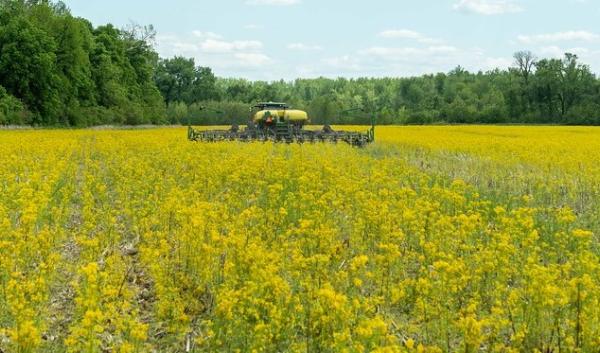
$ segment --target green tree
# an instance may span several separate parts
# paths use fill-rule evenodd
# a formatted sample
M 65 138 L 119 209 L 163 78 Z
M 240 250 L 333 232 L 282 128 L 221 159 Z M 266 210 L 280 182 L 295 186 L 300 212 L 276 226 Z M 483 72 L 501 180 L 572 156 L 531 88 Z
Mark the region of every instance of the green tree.
M 211 69 L 207 67 L 197 67 L 195 70 L 190 99 L 195 102 L 202 101 L 219 99 L 219 95 L 216 86 L 216 78 Z
M 20 15 L 10 19 L 7 24 L 0 24 L 0 82 L 11 94 L 20 99 L 34 112 L 34 118 L 32 122 L 38 124 L 57 124 L 60 113 L 60 99 L 57 84 L 59 80 L 57 73 L 55 49 L 56 45 L 51 37 L 39 28 L 35 27 L 33 23 L 24 16 Z

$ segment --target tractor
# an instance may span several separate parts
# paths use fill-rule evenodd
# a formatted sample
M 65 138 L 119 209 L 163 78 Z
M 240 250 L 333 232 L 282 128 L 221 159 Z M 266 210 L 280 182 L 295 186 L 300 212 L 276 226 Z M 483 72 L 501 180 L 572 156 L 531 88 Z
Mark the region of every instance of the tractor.
M 375 120 L 373 115 L 371 121 L 371 128 L 366 132 L 344 131 L 336 131 L 328 124 L 324 125 L 322 129 L 318 130 L 304 129 L 311 122 L 306 111 L 291 109 L 286 103 L 268 102 L 255 104 L 251 109 L 252 115 L 246 127 L 242 128 L 234 123 L 229 130 L 197 130 L 190 125 L 188 129 L 188 137 L 189 141 L 206 142 L 233 141 L 251 142 L 256 141 L 268 141 L 288 143 L 323 142 L 331 142 L 335 143 L 342 141 L 356 147 L 364 147 L 370 143 L 374 142 L 375 134 Z M 361 110 L 361 107 L 344 111 L 347 112 Z

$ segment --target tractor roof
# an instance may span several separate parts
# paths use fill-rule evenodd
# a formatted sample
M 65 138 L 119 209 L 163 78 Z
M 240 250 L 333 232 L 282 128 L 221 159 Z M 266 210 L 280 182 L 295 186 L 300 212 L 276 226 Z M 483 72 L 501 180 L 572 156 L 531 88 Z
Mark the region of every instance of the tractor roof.
M 271 108 L 288 109 L 289 107 L 286 103 L 276 102 L 262 102 L 255 105 L 254 108 L 264 109 L 267 108 Z

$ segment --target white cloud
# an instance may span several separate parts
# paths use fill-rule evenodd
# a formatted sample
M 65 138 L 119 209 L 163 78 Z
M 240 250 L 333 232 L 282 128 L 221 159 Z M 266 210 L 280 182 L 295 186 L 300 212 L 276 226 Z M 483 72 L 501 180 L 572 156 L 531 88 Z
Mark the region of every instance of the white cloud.
M 329 69 L 333 69 L 339 77 L 345 72 L 350 72 L 355 73 L 360 72 L 364 72 L 366 69 L 361 63 L 357 57 L 349 55 L 345 55 L 341 56 L 323 59 L 322 61 Z
M 168 46 L 172 52 L 173 51 L 175 55 L 183 55 L 195 52 L 199 50 L 199 46 L 193 41 L 181 41 L 178 37 L 169 35 L 159 35 L 156 37 L 157 47 L 159 51 L 162 47 L 166 46 L 165 43 L 168 43 Z
M 389 29 L 391 30 L 386 30 L 379 33 L 378 36 L 382 38 L 395 39 L 406 39 L 415 40 L 421 43 L 434 44 L 438 43 L 442 43 L 442 41 L 438 39 L 428 37 L 418 32 L 412 30 L 404 29 Z
M 265 54 L 257 53 L 237 53 L 233 55 L 238 59 L 243 66 L 250 66 L 255 67 L 270 64 L 273 60 Z
M 286 6 L 295 5 L 301 3 L 301 0 L 246 0 L 246 4 L 249 5 L 259 6 L 259 5 L 280 6 Z
M 595 42 L 600 41 L 600 35 L 589 31 L 580 30 L 578 31 L 571 31 L 559 32 L 535 35 L 519 35 L 517 39 L 520 42 L 526 44 L 552 43 L 557 42 L 571 42 L 575 41 L 584 42 Z
M 539 51 L 544 57 L 563 58 L 565 53 L 569 53 L 576 54 L 580 58 L 587 62 L 591 62 L 598 61 L 600 54 L 600 50 L 592 50 L 588 48 L 578 47 L 572 47 L 570 48 L 566 47 L 562 47 L 554 45 L 547 46 L 539 47 Z
M 211 32 L 194 31 L 184 35 L 157 35 L 157 49 L 162 57 L 182 56 L 194 58 L 197 65 L 211 67 L 218 75 L 231 76 L 244 76 L 259 73 L 263 70 L 272 71 L 274 62 L 269 56 L 261 52 L 263 48 L 263 43 L 257 40 L 232 40 L 226 39 L 221 35 Z
M 236 40 L 230 41 L 224 40 L 222 36 L 212 32 L 207 32 L 193 31 L 191 36 L 182 37 L 171 35 L 161 35 L 157 37 L 158 47 L 166 49 L 184 54 L 200 52 L 208 54 L 223 54 L 244 51 L 254 51 L 261 50 L 263 46 L 262 42 L 255 40 Z
M 261 42 L 253 40 L 249 41 L 228 41 L 212 39 L 207 39 L 200 44 L 200 49 L 205 52 L 210 53 L 230 53 L 236 51 L 251 51 L 260 50 L 263 46 Z
M 301 43 L 291 43 L 287 45 L 287 48 L 291 50 L 302 51 L 319 51 L 323 49 L 321 46 L 316 45 L 312 45 Z
M 362 76 L 369 76 L 384 77 L 397 76 L 402 77 L 450 71 L 459 65 L 472 72 L 492 70 L 497 68 L 506 69 L 512 64 L 512 57 L 498 57 L 490 56 L 480 48 L 462 48 L 450 45 L 432 45 L 421 47 L 412 46 L 404 47 L 392 47 L 376 46 L 359 50 L 353 54 L 330 58 L 323 61 L 324 66 L 321 71 L 315 70 L 306 70 L 302 71 L 315 76 L 316 72 L 330 77 L 344 75 L 353 77 Z
M 416 56 L 425 57 L 435 56 L 455 53 L 459 51 L 456 47 L 443 45 L 441 46 L 432 46 L 424 48 L 404 47 L 399 48 L 385 47 L 372 47 L 358 52 L 363 55 L 376 56 L 386 60 L 411 60 Z
M 423 37 L 420 33 L 415 31 L 405 29 L 402 29 L 398 30 L 386 30 L 379 33 L 379 36 L 385 38 L 392 38 L 413 39 L 419 39 Z
M 505 57 L 491 56 L 484 49 L 476 47 L 462 47 L 448 44 L 443 40 L 438 39 L 434 40 L 419 32 L 407 29 L 389 29 L 379 33 L 377 37 L 391 39 L 406 39 L 414 42 L 409 45 L 383 46 L 373 46 L 364 48 L 348 54 L 322 59 L 320 64 L 306 65 L 297 68 L 298 72 L 306 76 L 315 77 L 321 75 L 328 77 L 346 76 L 351 77 L 369 76 L 376 77 L 399 77 L 414 76 L 442 72 L 448 72 L 460 65 L 468 70 L 473 72 L 497 69 L 506 69 L 511 66 L 513 59 L 509 56 Z
M 486 15 L 496 15 L 510 13 L 514 13 L 523 11 L 523 8 L 521 6 L 510 0 L 461 0 L 453 6 L 455 10 Z
M 222 36 L 213 32 L 207 31 L 209 32 L 204 32 L 196 30 L 192 31 L 192 33 L 194 36 L 202 39 L 222 39 Z
M 556 46 L 544 46 L 546 47 L 541 47 L 539 50 L 542 55 L 546 56 L 557 57 L 561 57 L 564 53 L 562 49 L 560 47 Z

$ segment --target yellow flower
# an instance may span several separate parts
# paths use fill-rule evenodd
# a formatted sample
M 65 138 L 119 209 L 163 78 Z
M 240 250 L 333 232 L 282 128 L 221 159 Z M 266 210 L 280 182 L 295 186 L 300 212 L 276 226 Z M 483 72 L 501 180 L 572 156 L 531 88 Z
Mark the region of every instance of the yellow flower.
M 66 352 L 181 350 L 246 352 L 303 351 L 352 352 L 407 352 L 478 351 L 515 352 L 531 350 L 535 342 L 547 342 L 543 349 L 558 351 L 558 346 L 546 336 L 560 327 L 562 351 L 590 351 L 599 345 L 600 261 L 594 236 L 598 234 L 600 165 L 596 152 L 600 147 L 600 130 L 580 127 L 464 126 L 378 127 L 378 142 L 364 149 L 328 144 L 306 145 L 221 143 L 188 143 L 182 129 L 130 130 L 0 131 L 0 292 L 4 295 L 0 301 L 0 344 L 5 351 L 33 352 L 45 349 Z M 56 325 L 68 317 L 66 330 L 56 330 Z

